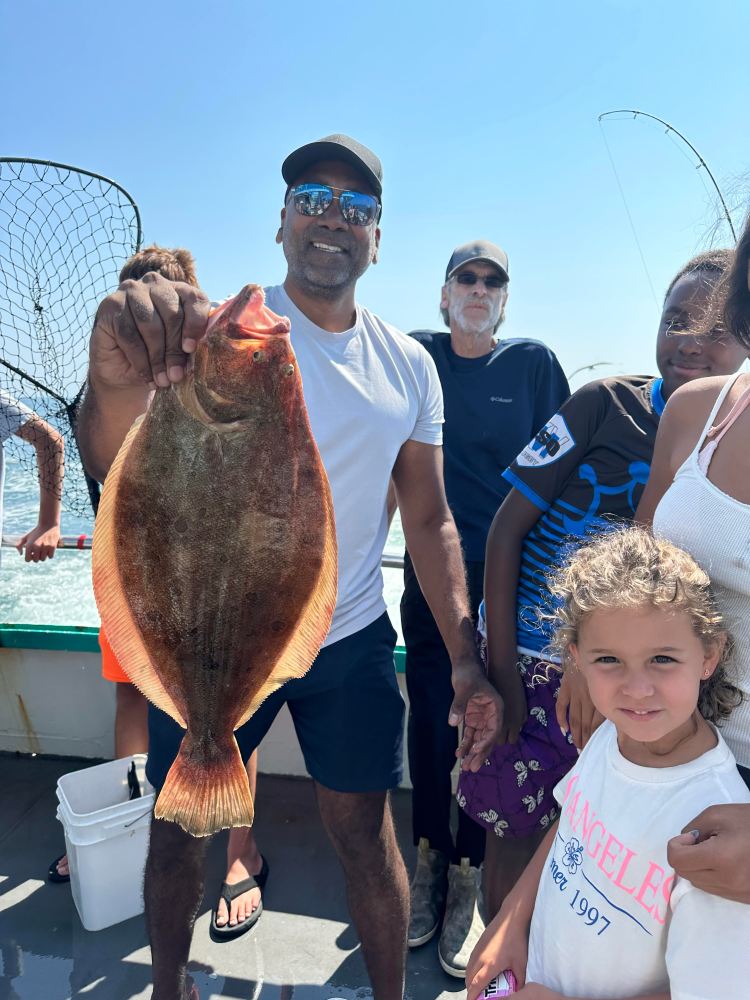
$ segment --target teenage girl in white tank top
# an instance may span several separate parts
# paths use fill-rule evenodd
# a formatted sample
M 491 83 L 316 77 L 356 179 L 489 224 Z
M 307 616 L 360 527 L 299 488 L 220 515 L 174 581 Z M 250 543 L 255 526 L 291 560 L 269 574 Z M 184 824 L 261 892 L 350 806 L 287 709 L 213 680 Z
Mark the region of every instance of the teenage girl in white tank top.
M 735 639 L 734 663 L 737 674 L 736 681 L 747 697 L 722 726 L 722 734 L 740 764 L 750 768 L 750 504 L 742 502 L 719 488 L 710 480 L 710 465 L 722 439 L 750 404 L 750 387 L 745 388 L 721 423 L 714 423 L 724 401 L 740 376 L 729 377 L 719 394 L 695 446 L 677 472 L 673 481 L 659 502 L 653 517 L 653 531 L 688 551 L 710 576 L 719 606 Z
M 736 630 L 737 646 L 735 660 L 739 685 L 750 692 L 750 447 L 750 378 L 747 374 L 725 378 L 701 378 L 679 389 L 670 400 L 661 419 L 650 477 L 635 518 L 644 524 L 654 520 L 656 531 L 686 548 L 706 568 L 714 582 L 721 608 Z M 750 904 L 750 804 L 716 805 L 703 811 L 669 842 L 668 859 L 676 873 L 704 891 Z M 750 223 L 737 247 L 735 262 L 728 281 L 729 294 L 724 311 L 728 334 L 750 355 L 750 290 L 747 283 L 750 258 Z M 735 754 L 746 782 L 750 786 L 750 706 L 747 701 L 737 708 L 722 731 Z

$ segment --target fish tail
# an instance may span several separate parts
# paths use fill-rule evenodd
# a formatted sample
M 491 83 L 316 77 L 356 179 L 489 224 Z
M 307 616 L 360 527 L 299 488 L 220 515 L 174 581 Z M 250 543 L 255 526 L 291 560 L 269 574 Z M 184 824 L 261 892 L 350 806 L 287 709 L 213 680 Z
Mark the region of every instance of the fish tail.
M 246 770 L 234 735 L 230 732 L 225 739 L 194 738 L 188 729 L 185 735 L 177 757 L 171 767 L 156 803 L 154 814 L 156 818 L 174 822 L 195 837 L 209 836 L 222 829 L 253 825 L 254 809 Z

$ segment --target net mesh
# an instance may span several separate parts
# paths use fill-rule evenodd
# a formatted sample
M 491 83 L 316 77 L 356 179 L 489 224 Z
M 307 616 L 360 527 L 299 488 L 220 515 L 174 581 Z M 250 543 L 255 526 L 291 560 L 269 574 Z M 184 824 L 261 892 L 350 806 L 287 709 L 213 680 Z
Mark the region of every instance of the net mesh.
M 86 378 L 89 339 L 98 302 L 117 286 L 119 272 L 126 259 L 140 248 L 141 232 L 138 208 L 128 194 L 113 181 L 74 167 L 36 160 L 0 158 L 0 391 L 27 406 L 62 435 L 65 442 L 65 474 L 62 499 L 64 509 L 85 516 L 96 503 L 99 491 L 84 473 L 75 441 L 75 421 Z M 13 435 L 5 442 L 21 469 L 37 478 L 37 455 L 29 445 Z M 49 478 L 50 470 L 39 467 L 40 478 Z

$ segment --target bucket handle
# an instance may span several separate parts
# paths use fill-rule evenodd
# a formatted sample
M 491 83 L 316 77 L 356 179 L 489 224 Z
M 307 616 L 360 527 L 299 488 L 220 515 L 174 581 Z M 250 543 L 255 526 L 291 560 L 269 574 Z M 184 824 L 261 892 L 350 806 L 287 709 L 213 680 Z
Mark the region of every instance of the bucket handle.
M 112 823 L 104 824 L 104 829 L 109 830 L 116 828 L 128 829 L 133 826 L 145 817 L 150 815 L 152 811 L 152 807 L 150 805 L 149 808 L 134 818 L 124 824 L 120 821 Z

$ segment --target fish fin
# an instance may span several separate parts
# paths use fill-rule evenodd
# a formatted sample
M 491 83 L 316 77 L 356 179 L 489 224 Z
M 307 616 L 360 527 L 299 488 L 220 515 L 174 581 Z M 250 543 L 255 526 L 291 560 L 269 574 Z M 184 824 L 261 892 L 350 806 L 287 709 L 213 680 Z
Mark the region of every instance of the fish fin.
M 238 728 L 246 722 L 269 696 L 289 680 L 304 676 L 310 668 L 328 633 L 336 604 L 338 563 L 334 511 L 329 485 L 326 478 L 323 483 L 325 496 L 323 508 L 326 518 L 325 545 L 317 584 L 301 613 L 299 626 L 294 630 L 273 671 L 260 689 L 234 728 Z
M 116 533 L 116 498 L 124 464 L 143 417 L 139 417 L 129 431 L 108 473 L 103 489 L 95 523 L 92 551 L 92 571 L 94 592 L 104 632 L 120 665 L 132 682 L 146 698 L 173 718 L 184 728 L 185 721 L 155 671 L 139 630 L 133 618 L 120 580 L 117 556 Z
M 247 773 L 235 737 L 229 733 L 229 739 L 216 737 L 209 740 L 194 738 L 189 729 L 183 738 L 180 750 L 167 775 L 163 788 L 157 799 L 154 812 L 156 818 L 177 823 L 188 833 L 195 837 L 209 836 L 222 829 L 253 825 L 254 810 Z

